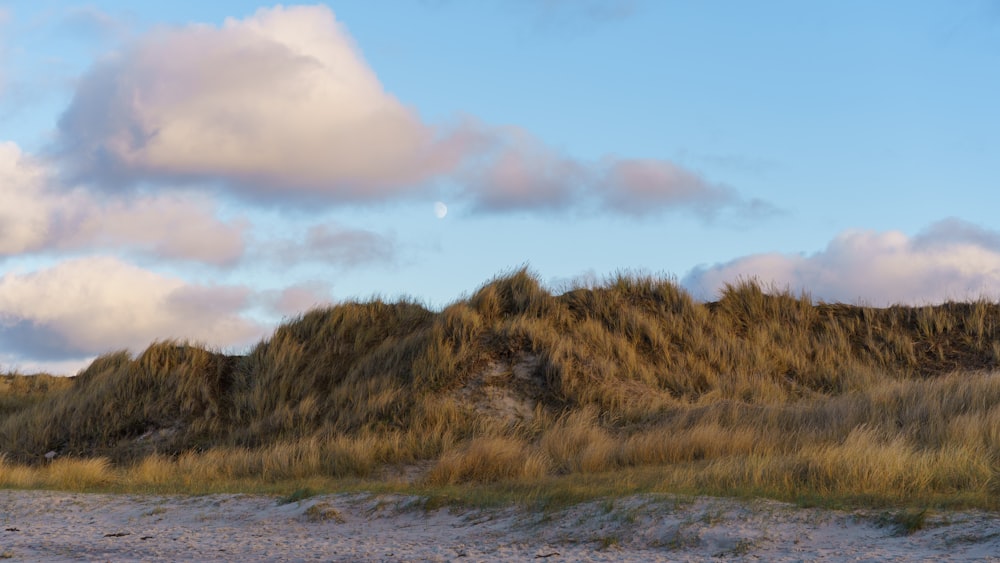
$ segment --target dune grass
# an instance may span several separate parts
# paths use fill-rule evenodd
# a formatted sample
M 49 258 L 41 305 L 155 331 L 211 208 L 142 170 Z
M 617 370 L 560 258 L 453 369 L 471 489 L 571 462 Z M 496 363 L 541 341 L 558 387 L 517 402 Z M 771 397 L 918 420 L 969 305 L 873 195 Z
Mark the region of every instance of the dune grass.
M 998 508 L 1000 489 L 1000 305 L 987 301 L 879 308 L 823 303 L 747 281 L 727 286 L 716 303 L 696 302 L 671 279 L 621 274 L 598 285 L 552 294 L 527 270 L 518 270 L 489 281 L 468 297 L 435 313 L 415 302 L 353 302 L 311 311 L 285 324 L 243 357 L 227 356 L 184 342 L 157 342 L 135 358 L 124 351 L 103 356 L 72 380 L 53 381 L 9 376 L 19 387 L 0 388 L 0 486 L 156 491 L 294 490 L 309 482 L 319 491 L 349 488 L 420 491 L 439 498 L 569 499 L 643 492 L 766 496 L 812 502 Z M 43 457 L 49 450 L 59 453 L 54 462 Z
M 0 374 L 0 417 L 6 416 L 17 411 L 22 410 L 41 401 L 50 395 L 70 387 L 74 384 L 72 379 L 44 374 L 25 375 L 14 372 Z

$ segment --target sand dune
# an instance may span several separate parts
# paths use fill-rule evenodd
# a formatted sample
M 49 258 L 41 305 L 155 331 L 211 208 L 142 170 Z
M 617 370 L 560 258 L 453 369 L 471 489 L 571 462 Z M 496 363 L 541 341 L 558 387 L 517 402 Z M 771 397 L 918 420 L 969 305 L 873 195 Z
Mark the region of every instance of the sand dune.
M 518 508 L 465 509 L 450 507 L 429 510 L 421 498 L 395 495 L 346 494 L 321 496 L 281 505 L 272 496 L 216 495 L 193 497 L 116 495 L 29 491 L 1 491 L 0 496 L 0 556 L 15 560 L 50 561 L 89 560 L 114 561 L 635 561 L 698 561 L 718 558 L 773 561 L 954 560 L 987 560 L 1000 554 L 1000 522 L 992 514 L 970 511 L 931 514 L 924 528 L 906 536 L 888 512 L 805 509 L 771 501 L 641 495 L 547 511 Z

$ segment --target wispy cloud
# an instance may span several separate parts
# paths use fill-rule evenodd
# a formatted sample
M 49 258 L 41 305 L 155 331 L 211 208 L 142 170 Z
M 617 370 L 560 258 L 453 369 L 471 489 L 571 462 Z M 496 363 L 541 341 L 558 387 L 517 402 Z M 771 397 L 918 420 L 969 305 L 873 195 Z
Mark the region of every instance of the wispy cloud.
M 549 30 L 554 28 L 571 29 L 621 20 L 634 16 L 639 12 L 643 0 L 496 0 L 494 3 L 498 9 L 509 11 L 513 7 L 540 27 Z M 442 9 L 461 3 L 454 0 L 418 0 L 422 5 L 430 9 Z
M 706 298 L 713 298 L 724 284 L 743 278 L 755 278 L 762 282 L 801 291 L 809 291 L 814 299 L 853 303 L 858 301 L 874 305 L 887 305 L 895 303 L 919 304 L 984 297 L 1000 299 L 1000 233 L 958 219 L 950 219 L 933 224 L 913 238 L 897 231 L 847 231 L 834 238 L 824 250 L 810 255 L 758 254 L 739 258 L 726 263 L 694 269 L 682 282 L 697 295 Z
M 724 211 L 731 211 L 746 217 L 760 217 L 773 212 L 775 208 L 764 201 L 744 199 L 734 188 L 713 183 L 696 173 L 663 159 L 633 159 L 609 156 L 599 161 L 588 161 L 574 158 L 553 150 L 521 128 L 480 131 L 480 146 L 485 147 L 476 158 L 468 160 L 460 177 L 464 189 L 461 195 L 479 212 L 500 213 L 512 211 L 557 210 L 584 210 L 592 212 L 623 214 L 638 217 L 656 214 L 669 210 L 686 210 L 708 220 Z
M 495 212 L 563 209 L 573 207 L 592 181 L 591 174 L 587 166 L 548 147 L 525 131 L 515 128 L 500 130 L 484 130 L 480 134 L 482 151 L 473 158 L 468 159 L 458 178 L 463 187 L 462 197 L 470 200 L 477 211 Z
M 745 211 L 754 211 L 755 202 L 745 202 L 735 190 L 727 186 L 711 183 L 700 175 L 680 167 L 668 161 L 651 159 L 607 159 L 602 179 L 598 183 L 599 195 L 609 208 L 637 217 L 669 209 L 689 209 L 709 219 L 725 208 L 740 208 Z
M 292 317 L 321 306 L 330 305 L 332 301 L 330 288 L 328 284 L 316 281 L 307 281 L 290 286 L 281 290 L 269 291 L 262 294 L 260 300 L 267 311 L 282 317 Z
M 92 5 L 68 7 L 61 15 L 57 30 L 60 35 L 73 34 L 88 40 L 96 40 L 100 42 L 107 42 L 126 38 L 130 31 L 130 26 L 128 22 L 120 17 L 104 11 Z
M 588 24 L 592 25 L 625 19 L 638 13 L 640 1 L 636 0 L 524 0 L 520 3 L 534 12 L 539 24 L 545 27 L 560 26 L 578 26 Z
M 4 39 L 7 35 L 5 28 L 7 27 L 10 16 L 9 11 L 0 5 L 0 100 L 4 99 L 8 86 L 7 53 L 8 47 Z
M 309 227 L 299 239 L 279 239 L 259 242 L 255 245 L 259 258 L 271 263 L 276 263 L 286 268 L 305 263 L 321 263 L 343 267 L 353 267 L 365 264 L 391 261 L 396 254 L 395 242 L 389 237 L 369 230 L 348 228 L 331 225 L 320 224 Z

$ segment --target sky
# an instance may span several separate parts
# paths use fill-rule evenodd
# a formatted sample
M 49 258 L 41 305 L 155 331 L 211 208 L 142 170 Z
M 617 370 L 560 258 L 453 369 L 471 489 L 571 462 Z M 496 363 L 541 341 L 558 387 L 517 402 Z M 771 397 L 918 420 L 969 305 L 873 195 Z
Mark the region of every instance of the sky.
M 808 293 L 813 299 L 879 306 L 1000 297 L 1000 2 L 993 0 L 860 1 L 484 0 L 353 0 L 277 5 L 243 1 L 171 2 L 0 0 L 0 370 L 73 374 L 102 352 L 142 349 L 155 340 L 179 338 L 238 354 L 309 308 L 352 300 L 413 298 L 436 310 L 466 296 L 493 277 L 527 265 L 553 292 L 625 272 L 671 277 L 699 299 L 714 300 L 726 284 L 754 278 L 768 287 Z

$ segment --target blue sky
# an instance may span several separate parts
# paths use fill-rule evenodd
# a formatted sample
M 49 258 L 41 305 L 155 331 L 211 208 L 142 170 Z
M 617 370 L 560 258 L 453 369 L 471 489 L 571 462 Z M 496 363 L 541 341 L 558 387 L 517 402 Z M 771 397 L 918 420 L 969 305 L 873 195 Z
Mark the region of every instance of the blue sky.
M 185 338 L 236 351 L 269 334 L 275 324 L 319 303 L 408 295 L 440 308 L 498 274 L 526 264 L 555 289 L 627 270 L 674 276 L 698 298 L 713 299 L 725 283 L 749 276 L 826 300 L 880 305 L 1000 296 L 999 190 L 1000 4 L 988 0 L 905 2 L 684 2 L 636 0 L 351 1 L 282 6 L 244 2 L 75 2 L 34 0 L 0 3 L 0 368 L 73 372 L 97 354 L 126 347 L 138 352 L 153 339 Z M 435 202 L 448 206 L 445 217 L 435 215 Z

